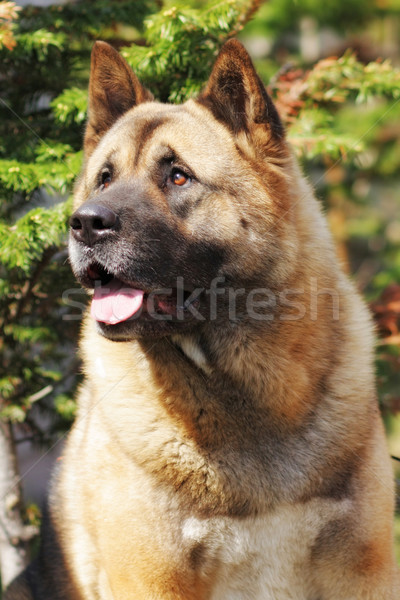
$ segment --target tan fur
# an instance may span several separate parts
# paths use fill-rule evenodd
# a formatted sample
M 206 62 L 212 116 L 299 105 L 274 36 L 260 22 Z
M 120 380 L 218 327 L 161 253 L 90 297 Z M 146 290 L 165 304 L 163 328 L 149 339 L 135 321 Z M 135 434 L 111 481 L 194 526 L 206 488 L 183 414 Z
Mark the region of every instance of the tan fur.
M 223 48 L 202 96 L 179 107 L 154 103 L 119 56 L 105 44 L 95 45 L 91 76 L 89 122 L 85 139 L 86 163 L 75 194 L 75 220 L 90 202 L 107 206 L 129 221 L 129 230 L 115 233 L 116 247 L 106 267 L 121 276 L 121 257 L 135 265 L 143 247 L 142 278 L 154 277 L 154 287 L 167 285 L 169 272 L 211 287 L 219 276 L 230 286 L 216 298 L 216 319 L 205 318 L 188 325 L 132 323 L 100 328 L 89 316 L 84 323 L 81 345 L 86 381 L 80 395 L 79 410 L 50 499 L 50 518 L 62 559 L 54 566 L 55 578 L 47 582 L 46 565 L 41 568 L 43 599 L 91 600 L 397 600 L 400 593 L 399 577 L 393 554 L 393 481 L 375 396 L 373 369 L 373 336 L 367 309 L 340 268 L 322 212 L 292 155 L 276 113 L 244 49 L 233 39 Z M 156 178 L 170 160 L 193 171 L 193 182 L 181 192 Z M 93 257 L 95 250 L 83 247 L 79 231 L 71 237 L 71 261 L 78 278 L 85 280 L 84 252 Z M 115 166 L 109 188 L 98 190 L 98 177 L 106 162 Z M 208 316 L 215 298 L 204 293 L 200 308 Z M 52 596 L 57 576 L 69 584 Z M 118 114 L 111 108 L 116 93 Z M 148 294 L 153 288 L 142 283 Z

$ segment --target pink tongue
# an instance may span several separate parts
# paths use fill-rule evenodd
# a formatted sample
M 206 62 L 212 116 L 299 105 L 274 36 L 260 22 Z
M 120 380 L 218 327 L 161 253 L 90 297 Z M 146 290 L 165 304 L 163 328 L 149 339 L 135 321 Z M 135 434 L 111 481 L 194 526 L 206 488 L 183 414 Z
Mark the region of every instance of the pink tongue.
M 125 321 L 135 314 L 141 307 L 143 303 L 144 291 L 135 289 L 126 286 L 117 279 L 113 279 L 111 282 L 103 286 L 95 288 L 91 306 L 91 317 L 97 321 L 113 325 L 114 324 Z

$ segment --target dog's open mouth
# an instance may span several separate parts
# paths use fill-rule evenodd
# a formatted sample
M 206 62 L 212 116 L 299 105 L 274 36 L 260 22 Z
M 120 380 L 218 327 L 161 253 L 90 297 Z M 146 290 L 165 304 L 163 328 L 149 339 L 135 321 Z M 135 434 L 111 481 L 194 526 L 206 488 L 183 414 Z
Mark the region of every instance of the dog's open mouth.
M 184 320 L 199 307 L 199 299 L 200 293 L 190 292 L 178 287 L 149 290 L 144 290 L 125 282 L 111 274 L 99 264 L 93 264 L 87 270 L 87 280 L 94 290 L 91 306 L 91 316 L 95 321 L 109 325 L 115 325 L 130 320 L 141 318 L 153 318 L 157 320 Z

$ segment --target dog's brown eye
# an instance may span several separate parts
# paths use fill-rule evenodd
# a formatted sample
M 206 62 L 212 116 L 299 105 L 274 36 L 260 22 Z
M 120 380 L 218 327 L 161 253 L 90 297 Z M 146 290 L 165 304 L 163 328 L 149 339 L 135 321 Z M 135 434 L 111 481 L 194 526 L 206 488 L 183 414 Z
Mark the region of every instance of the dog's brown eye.
M 171 182 L 175 185 L 182 186 L 186 184 L 190 179 L 190 177 L 181 171 L 177 170 L 171 174 Z
M 106 189 L 110 185 L 112 180 L 111 173 L 108 171 L 103 171 L 101 175 L 101 189 Z

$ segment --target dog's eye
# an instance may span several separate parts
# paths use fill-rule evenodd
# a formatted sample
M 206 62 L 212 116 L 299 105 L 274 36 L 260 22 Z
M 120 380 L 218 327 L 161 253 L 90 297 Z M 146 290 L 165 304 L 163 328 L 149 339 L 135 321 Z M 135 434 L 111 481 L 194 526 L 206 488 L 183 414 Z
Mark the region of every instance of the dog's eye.
M 109 170 L 104 170 L 101 174 L 101 186 L 100 186 L 102 190 L 108 188 L 112 181 L 112 177 L 111 174 Z
M 191 178 L 181 170 L 176 169 L 174 170 L 173 170 L 170 176 L 170 180 L 173 184 L 181 187 L 185 185 L 187 183 L 191 181 Z

